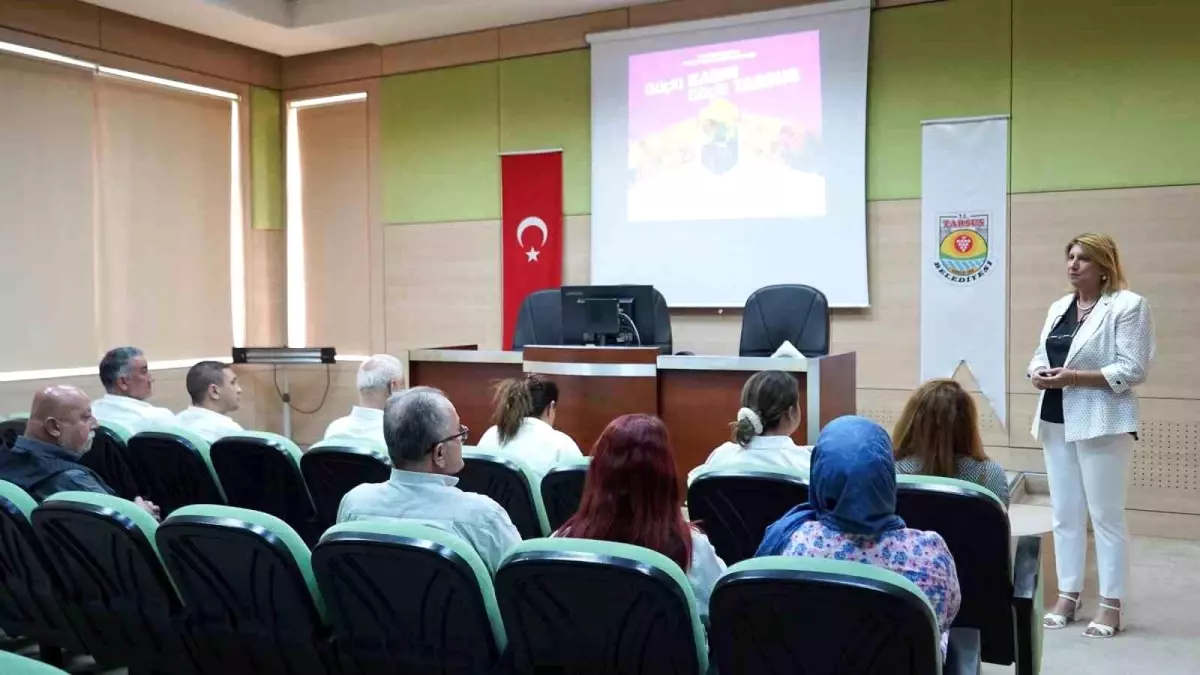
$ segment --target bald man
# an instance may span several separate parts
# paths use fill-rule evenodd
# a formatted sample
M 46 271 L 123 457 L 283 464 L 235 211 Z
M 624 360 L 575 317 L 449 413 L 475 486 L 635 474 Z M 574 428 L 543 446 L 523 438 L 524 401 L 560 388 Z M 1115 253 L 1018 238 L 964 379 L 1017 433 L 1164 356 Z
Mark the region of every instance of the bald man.
M 336 442 L 340 441 L 350 443 L 365 442 L 376 446 L 381 450 L 386 448 L 383 432 L 383 412 L 390 395 L 404 390 L 403 363 L 396 357 L 384 354 L 372 356 L 361 364 L 357 374 L 357 384 L 360 400 L 359 405 L 353 406 L 349 415 L 333 421 L 327 428 L 324 440 Z
M 0 479 L 16 484 L 39 501 L 61 491 L 84 491 L 113 495 L 113 491 L 95 472 L 80 463 L 80 458 L 90 450 L 98 424 L 91 410 L 91 401 L 85 392 L 74 386 L 58 385 L 45 388 L 35 394 L 24 434 L 18 438 L 11 449 L 0 451 Z M 135 502 L 154 516 L 158 517 L 158 507 L 138 497 Z

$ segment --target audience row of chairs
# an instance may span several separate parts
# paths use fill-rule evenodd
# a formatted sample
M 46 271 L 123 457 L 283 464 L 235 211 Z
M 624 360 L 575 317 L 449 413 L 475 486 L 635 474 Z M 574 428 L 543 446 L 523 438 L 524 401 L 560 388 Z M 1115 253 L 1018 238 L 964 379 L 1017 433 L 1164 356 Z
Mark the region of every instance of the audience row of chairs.
M 330 528 L 311 552 L 294 530 L 277 518 L 244 509 L 211 505 L 182 507 L 160 525 L 134 504 L 116 497 L 76 492 L 60 493 L 39 505 L 13 485 L 0 482 L 0 562 L 7 571 L 0 589 L 0 627 L 51 645 L 92 654 L 103 667 L 127 666 L 133 672 L 191 675 L 259 672 L 292 674 L 622 672 L 703 675 L 709 671 L 710 652 L 720 673 L 798 672 L 909 673 L 977 673 L 980 629 L 953 629 L 949 654 L 943 662 L 934 612 L 919 588 L 899 575 L 863 564 L 801 558 L 758 558 L 732 566 L 713 591 L 707 635 L 685 574 L 676 564 L 658 553 L 630 545 L 578 539 L 535 539 L 520 544 L 492 578 L 474 550 L 458 537 L 420 524 L 381 521 L 348 523 Z

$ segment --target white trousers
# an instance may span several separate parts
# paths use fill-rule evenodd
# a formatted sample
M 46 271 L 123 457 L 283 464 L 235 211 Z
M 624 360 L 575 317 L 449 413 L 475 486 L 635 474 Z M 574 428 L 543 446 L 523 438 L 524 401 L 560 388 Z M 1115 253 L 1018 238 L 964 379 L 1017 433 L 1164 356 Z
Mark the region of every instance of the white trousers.
M 1087 520 L 1090 512 L 1095 537 L 1100 596 L 1119 600 L 1124 596 L 1129 567 L 1129 558 L 1125 511 L 1127 477 L 1133 449 L 1133 437 L 1125 433 L 1066 443 L 1063 425 L 1042 421 L 1040 427 L 1052 504 L 1053 530 L 1059 590 L 1070 594 L 1083 591 L 1087 542 Z

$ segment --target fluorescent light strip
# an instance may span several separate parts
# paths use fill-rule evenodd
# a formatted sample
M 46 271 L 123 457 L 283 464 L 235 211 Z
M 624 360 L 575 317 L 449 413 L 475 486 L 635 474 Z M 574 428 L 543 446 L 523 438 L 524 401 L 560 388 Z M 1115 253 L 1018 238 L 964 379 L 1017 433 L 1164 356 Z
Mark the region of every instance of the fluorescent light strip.
M 301 162 L 297 110 L 289 107 L 287 118 L 285 154 L 286 172 L 286 214 L 287 346 L 294 348 L 306 346 L 307 317 L 305 260 Z
M 230 249 L 230 271 L 232 326 L 232 343 L 235 348 L 245 346 L 246 323 L 246 306 L 244 228 L 242 170 L 240 146 L 240 126 L 239 101 L 231 101 L 231 128 Z
M 367 93 L 360 92 L 309 99 L 290 101 L 288 106 L 293 109 L 298 109 L 352 102 L 367 100 Z
M 98 376 L 98 365 L 81 367 L 18 371 L 0 372 L 0 382 L 11 382 L 86 376 L 91 375 Z M 229 363 L 232 359 L 228 356 L 211 357 L 148 362 L 150 370 L 163 370 L 189 368 L 199 362 L 208 360 Z
M 78 67 L 90 70 L 95 70 L 99 67 L 96 64 L 46 51 L 40 50 L 6 42 L 0 41 L 0 51 L 7 52 L 34 58 Z
M 98 71 L 102 74 L 144 82 L 181 90 L 235 101 L 239 99 L 238 94 L 192 84 L 104 66 L 98 66 Z

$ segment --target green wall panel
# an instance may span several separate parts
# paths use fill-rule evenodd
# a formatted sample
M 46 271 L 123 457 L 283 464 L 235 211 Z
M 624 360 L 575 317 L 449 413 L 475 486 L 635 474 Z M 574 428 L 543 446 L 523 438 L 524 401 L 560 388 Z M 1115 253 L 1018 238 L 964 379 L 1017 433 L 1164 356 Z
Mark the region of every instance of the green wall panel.
M 249 102 L 250 126 L 250 138 L 251 224 L 254 229 L 283 229 L 285 225 L 284 202 L 283 118 L 280 92 L 251 86 Z
M 560 53 L 500 61 L 500 143 L 502 152 L 521 151 L 555 147 L 564 148 L 564 209 L 567 216 L 591 213 L 590 53 L 587 49 Z
M 383 183 L 383 214 L 386 223 L 423 223 L 499 219 L 500 213 L 499 139 L 499 63 L 490 63 L 386 77 L 381 85 L 381 168 Z
M 1011 0 L 953 0 L 945 2 L 911 6 L 873 12 L 872 18 L 868 94 L 867 149 L 867 193 L 869 201 L 920 197 L 921 167 L 921 121 L 926 119 L 1010 113 L 1010 32 Z
M 1014 0 L 1012 191 L 1029 192 L 1186 184 L 1200 182 L 1200 34 L 1200 1 L 1182 0 Z

